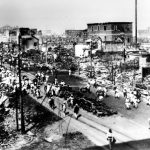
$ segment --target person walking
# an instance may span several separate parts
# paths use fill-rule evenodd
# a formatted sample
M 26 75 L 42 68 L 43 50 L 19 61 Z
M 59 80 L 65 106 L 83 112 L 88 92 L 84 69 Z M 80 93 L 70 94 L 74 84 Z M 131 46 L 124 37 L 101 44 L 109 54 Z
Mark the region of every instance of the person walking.
M 69 76 L 71 76 L 71 69 L 69 69 Z
M 49 82 L 48 85 L 47 83 L 45 90 L 46 88 L 46 95 L 48 96 L 49 91 L 50 93 L 51 86 Z
M 124 88 L 123 92 L 124 98 L 127 98 L 127 90 Z
M 118 98 L 119 100 L 119 93 L 118 88 L 116 88 L 115 93 L 115 98 Z
M 86 88 L 88 93 L 91 93 L 90 88 L 91 86 L 88 82 Z
M 55 104 L 54 99 L 55 98 L 51 97 L 49 99 L 49 105 L 51 109 L 52 107 L 53 111 L 56 107 Z
M 79 107 L 77 103 L 74 108 L 74 114 L 76 119 L 78 119 L 79 115 Z
M 113 144 L 115 144 L 116 140 L 113 135 L 112 132 L 112 130 L 110 128 L 107 133 L 107 140 L 109 145 L 109 149 L 112 150 Z
M 66 109 L 67 105 L 66 107 L 67 104 L 65 100 L 62 105 L 62 109 L 65 115 L 66 115 Z
M 138 108 L 138 103 L 136 97 L 133 93 L 132 91 L 131 96 L 131 101 L 134 108 Z
M 46 83 L 47 83 L 49 79 L 49 75 L 47 74 L 46 73 L 45 78 Z
M 56 76 L 54 80 L 55 85 L 59 84 L 58 83 L 58 80 Z
M 67 97 L 67 101 L 68 107 L 74 108 L 73 107 L 74 99 L 73 95 L 69 95 L 71 96 L 68 98 Z
M 142 102 L 141 101 L 141 94 L 139 90 L 137 90 L 136 95 L 138 103 Z
M 147 98 L 146 96 L 147 100 L 146 104 L 150 106 L 150 94 L 149 92 Z
M 38 85 L 36 88 L 36 95 L 37 99 L 41 97 L 40 88 Z
M 130 100 L 128 97 L 126 97 L 125 104 L 126 109 L 129 110 L 131 109 L 131 105 Z

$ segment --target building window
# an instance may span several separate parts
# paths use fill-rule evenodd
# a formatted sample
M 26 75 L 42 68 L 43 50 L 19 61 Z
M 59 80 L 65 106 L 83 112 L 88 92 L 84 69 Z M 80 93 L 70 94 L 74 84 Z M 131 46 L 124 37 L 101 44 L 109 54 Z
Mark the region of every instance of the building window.
M 96 24 L 94 27 L 94 31 L 97 31 L 98 30 L 98 26 Z
M 35 41 L 34 44 L 35 48 L 37 45 L 37 43 Z
M 106 26 L 104 26 L 104 30 L 106 30 Z
M 117 25 L 114 25 L 114 29 L 116 32 L 117 28 Z
M 93 31 L 93 26 L 91 26 L 91 31 Z
M 99 32 L 100 29 L 100 26 L 97 27 Z

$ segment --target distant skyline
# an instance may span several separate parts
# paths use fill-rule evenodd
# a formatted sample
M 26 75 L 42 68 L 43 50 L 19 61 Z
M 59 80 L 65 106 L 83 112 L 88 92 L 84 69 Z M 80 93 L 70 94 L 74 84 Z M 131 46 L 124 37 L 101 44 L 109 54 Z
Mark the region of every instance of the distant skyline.
M 67 29 L 87 29 L 87 23 L 95 23 L 116 21 L 118 22 L 125 21 L 129 22 L 133 22 L 133 27 L 134 27 L 135 7 L 135 0 L 0 0 L 0 26 L 8 25 L 13 26 L 18 26 L 36 28 L 44 30 L 50 30 L 56 33 L 63 33 Z M 145 29 L 150 26 L 150 0 L 138 0 L 138 29 Z

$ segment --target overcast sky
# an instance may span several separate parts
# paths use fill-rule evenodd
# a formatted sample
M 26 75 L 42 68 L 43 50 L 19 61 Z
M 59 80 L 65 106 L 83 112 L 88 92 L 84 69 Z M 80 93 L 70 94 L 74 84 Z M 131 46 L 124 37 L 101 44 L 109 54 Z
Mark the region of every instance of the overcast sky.
M 39 29 L 49 29 L 53 32 L 62 32 L 66 29 L 85 29 L 87 23 L 103 22 L 120 21 L 129 21 L 134 22 L 134 8 L 135 0 L 0 0 L 0 26 L 6 25 L 16 25 L 26 27 L 26 26 L 31 27 L 35 27 Z M 150 24 L 150 0 L 138 0 L 138 29 L 147 28 Z

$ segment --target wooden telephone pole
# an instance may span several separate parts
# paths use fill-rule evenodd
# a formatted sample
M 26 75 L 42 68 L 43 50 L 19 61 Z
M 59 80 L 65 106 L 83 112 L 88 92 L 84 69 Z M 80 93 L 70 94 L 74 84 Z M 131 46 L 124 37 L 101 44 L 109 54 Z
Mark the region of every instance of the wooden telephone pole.
M 21 116 L 21 133 L 24 134 L 25 132 L 25 126 L 24 117 L 23 102 L 22 93 L 22 89 L 21 74 L 21 61 L 20 57 L 21 51 L 21 34 L 19 34 L 18 39 L 19 52 L 18 55 L 18 67 L 19 81 L 19 94 L 20 92 L 19 97 L 20 102 Z
M 135 43 L 137 49 L 137 0 L 135 0 Z
M 1 68 L 3 65 L 3 42 L 1 42 Z

